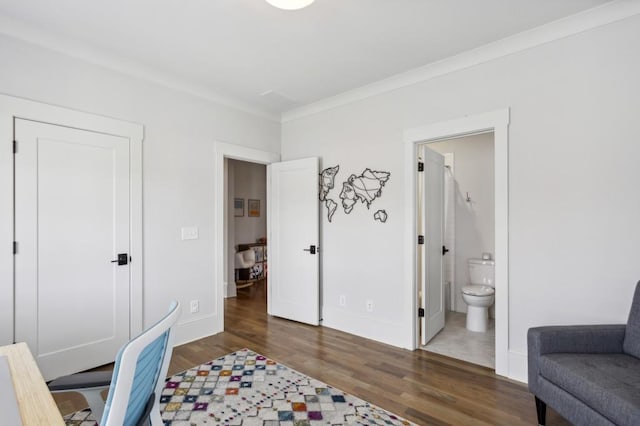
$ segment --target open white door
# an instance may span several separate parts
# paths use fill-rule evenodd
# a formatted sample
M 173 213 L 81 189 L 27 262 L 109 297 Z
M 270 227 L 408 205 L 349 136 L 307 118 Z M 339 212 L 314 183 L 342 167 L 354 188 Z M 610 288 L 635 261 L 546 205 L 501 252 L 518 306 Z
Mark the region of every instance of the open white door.
M 130 235 L 129 172 L 129 139 L 100 133 L 26 120 L 15 119 L 15 134 L 18 145 L 15 157 L 15 238 L 18 244 L 15 259 L 15 340 L 27 342 L 45 378 L 49 379 L 112 362 L 118 350 L 129 338 L 130 287 L 129 262 Z
M 424 146 L 420 147 L 424 164 L 424 172 L 418 173 L 422 184 L 417 187 L 422 188 L 421 201 L 421 214 L 418 219 L 422 223 L 417 227 L 422 229 L 424 233 L 424 244 L 419 261 L 421 265 L 421 292 L 422 298 L 421 302 L 425 312 L 422 318 L 422 330 L 421 337 L 423 345 L 433 338 L 444 326 L 443 258 L 444 194 L 444 156 Z
M 318 158 L 303 159 L 270 164 L 267 168 L 268 234 L 269 269 L 268 276 L 268 314 L 312 325 L 318 325 L 320 317 L 319 276 L 319 255 L 318 251 L 319 233 L 319 205 L 317 200 L 319 164 Z

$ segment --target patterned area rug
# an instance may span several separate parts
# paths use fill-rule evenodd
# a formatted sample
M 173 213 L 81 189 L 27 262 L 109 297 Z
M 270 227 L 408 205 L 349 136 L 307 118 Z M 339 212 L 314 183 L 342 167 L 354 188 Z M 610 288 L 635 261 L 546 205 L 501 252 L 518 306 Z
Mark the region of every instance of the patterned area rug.
M 170 426 L 222 425 L 263 426 L 348 425 L 414 425 L 409 421 L 310 377 L 306 376 L 250 350 L 244 349 L 172 376 L 167 382 L 160 401 L 164 424 Z M 70 426 L 92 426 L 96 424 L 89 410 L 84 410 L 65 417 L 66 424 Z

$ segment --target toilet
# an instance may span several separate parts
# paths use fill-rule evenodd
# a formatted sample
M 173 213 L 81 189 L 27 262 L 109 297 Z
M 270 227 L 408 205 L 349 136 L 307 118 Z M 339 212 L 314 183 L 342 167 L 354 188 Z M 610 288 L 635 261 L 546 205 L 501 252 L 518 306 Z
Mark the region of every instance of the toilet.
M 495 301 L 494 276 L 495 262 L 489 258 L 485 259 L 471 258 L 468 262 L 470 281 L 470 285 L 464 286 L 461 290 L 463 299 L 467 306 L 466 328 L 471 331 L 478 332 L 486 332 L 488 324 L 488 311 Z

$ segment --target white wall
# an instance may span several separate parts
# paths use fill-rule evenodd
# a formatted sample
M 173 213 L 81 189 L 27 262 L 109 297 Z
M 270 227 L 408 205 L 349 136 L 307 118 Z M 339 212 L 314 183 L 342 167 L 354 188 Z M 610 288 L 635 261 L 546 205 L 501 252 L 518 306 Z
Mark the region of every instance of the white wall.
M 0 67 L 0 92 L 15 96 L 140 123 L 146 127 L 143 145 L 144 273 L 144 321 L 146 326 L 166 312 L 170 299 L 178 299 L 186 306 L 191 299 L 200 299 L 200 312 L 193 315 L 184 310 L 177 331 L 178 343 L 221 331 L 222 317 L 214 308 L 222 292 L 215 287 L 214 276 L 214 139 L 272 152 L 279 152 L 280 124 L 112 71 L 71 57 L 0 35 L 0 50 L 5 66 Z M 180 241 L 181 226 L 198 226 L 200 240 Z M 11 218 L 0 217 L 0 221 L 7 223 Z M 6 329 L 0 335 L 7 335 Z
M 341 164 L 339 180 L 346 178 L 343 170 L 353 171 L 367 167 L 378 167 L 393 173 L 382 198 L 391 216 L 385 225 L 365 221 L 357 214 L 337 216 L 332 224 L 323 223 L 323 316 L 325 325 L 408 348 L 413 340 L 411 325 L 403 321 L 403 308 L 413 302 L 409 271 L 403 271 L 404 189 L 403 130 L 422 125 L 510 107 L 509 152 L 509 337 L 510 377 L 526 378 L 526 331 L 530 326 L 550 324 L 625 322 L 635 282 L 640 278 L 637 249 L 640 245 L 640 190 L 640 168 L 636 165 L 640 154 L 640 128 L 637 124 L 640 107 L 640 48 L 640 16 L 636 16 L 405 87 L 285 122 L 282 131 L 282 159 L 320 155 L 324 166 Z M 374 313 L 365 312 L 364 299 L 375 299 Z M 338 307 L 338 295 L 348 293 L 348 307 Z
M 468 258 L 479 258 L 484 253 L 489 253 L 494 256 L 495 239 L 494 212 L 494 155 L 493 132 L 478 135 L 468 136 L 439 142 L 429 143 L 428 147 L 442 154 L 449 153 L 454 153 L 455 209 L 455 274 L 454 293 L 456 298 L 455 311 L 467 313 L 467 306 L 461 295 L 460 289 L 470 283 L 467 262 Z M 467 202 L 467 192 L 471 200 Z

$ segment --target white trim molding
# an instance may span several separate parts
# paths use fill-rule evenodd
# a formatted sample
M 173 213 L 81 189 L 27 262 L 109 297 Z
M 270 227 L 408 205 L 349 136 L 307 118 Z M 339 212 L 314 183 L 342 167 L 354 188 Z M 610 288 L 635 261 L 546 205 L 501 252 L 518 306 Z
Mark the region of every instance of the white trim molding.
M 439 61 L 410 70 L 353 90 L 287 111 L 282 114 L 281 122 L 285 123 L 362 100 L 371 97 L 425 81 L 444 75 L 529 49 L 624 19 L 635 15 L 640 14 L 640 1 L 617 0 L 582 12 L 482 46 Z
M 412 330 L 414 348 L 418 347 L 419 339 L 417 323 L 418 292 L 416 274 L 416 180 L 415 163 L 417 156 L 417 148 L 419 144 L 450 138 L 490 131 L 494 132 L 495 190 L 495 258 L 496 262 L 495 279 L 496 294 L 495 301 L 496 328 L 495 351 L 495 373 L 512 378 L 512 372 L 509 365 L 509 313 L 508 294 L 509 290 L 508 257 L 508 146 L 509 108 L 501 110 L 473 115 L 409 129 L 404 132 L 405 157 L 405 266 L 406 282 L 411 283 L 408 289 L 411 293 L 405 300 L 411 301 L 412 306 L 406 306 L 408 329 Z M 515 378 L 520 378 L 519 372 Z
M 130 265 L 130 336 L 135 336 L 143 331 L 143 283 L 142 196 L 142 144 L 144 136 L 144 127 L 140 124 L 92 114 L 6 95 L 0 93 L 0 292 L 3 296 L 0 300 L 0 345 L 13 343 L 14 335 L 14 266 L 12 249 L 14 230 L 14 174 L 13 155 L 14 119 L 19 118 L 118 136 L 129 139 L 130 170 L 130 254 L 132 258 Z
M 214 327 L 214 333 L 224 331 L 224 300 L 226 293 L 227 278 L 225 274 L 225 266 L 227 262 L 227 240 L 225 230 L 228 226 L 228 218 L 225 214 L 225 208 L 227 201 L 225 187 L 227 183 L 227 177 L 225 173 L 225 158 L 264 164 L 270 164 L 280 160 L 280 153 L 263 151 L 229 143 L 214 141 L 215 175 L 214 193 L 215 211 L 214 223 L 215 259 L 215 285 L 216 302 L 214 309 L 215 322 Z
M 6 16 L 0 16 L 0 34 L 30 43 L 128 75 L 158 84 L 212 102 L 267 119 L 283 123 L 291 121 L 414 84 L 541 45 L 556 40 L 567 37 L 640 14 L 640 2 L 629 0 L 617 0 L 564 18 L 427 65 L 312 103 L 286 111 L 281 114 L 268 112 L 257 106 L 227 96 L 223 96 L 204 86 L 196 84 L 155 69 L 98 50 L 88 45 L 57 34 L 53 34 L 36 27 Z
M 227 107 L 276 122 L 280 122 L 280 116 L 245 102 L 226 96 L 220 95 L 204 85 L 194 83 L 154 68 L 146 66 L 134 61 L 127 60 L 73 39 L 49 32 L 9 17 L 0 15 L 0 33 L 10 37 L 30 43 L 72 57 L 121 73 L 138 78 Z

